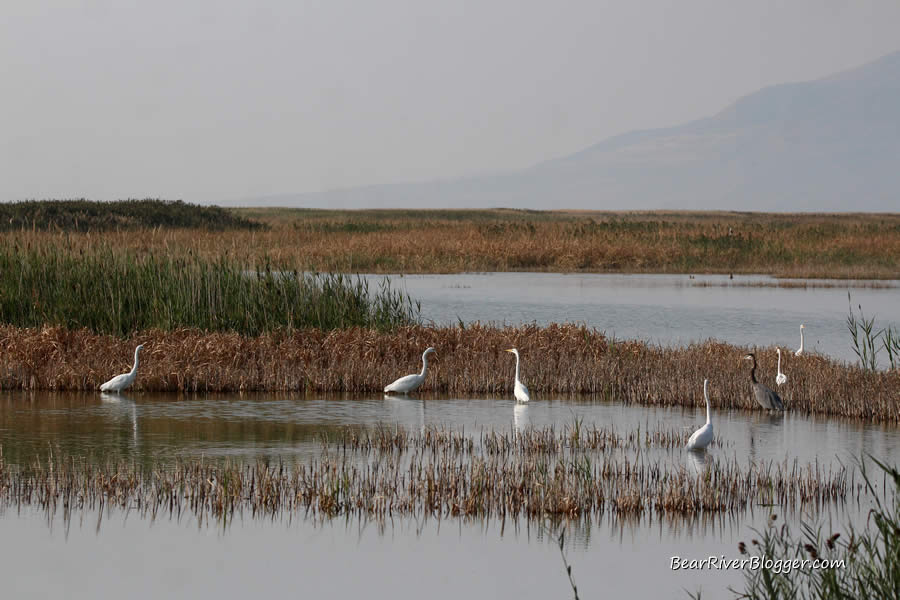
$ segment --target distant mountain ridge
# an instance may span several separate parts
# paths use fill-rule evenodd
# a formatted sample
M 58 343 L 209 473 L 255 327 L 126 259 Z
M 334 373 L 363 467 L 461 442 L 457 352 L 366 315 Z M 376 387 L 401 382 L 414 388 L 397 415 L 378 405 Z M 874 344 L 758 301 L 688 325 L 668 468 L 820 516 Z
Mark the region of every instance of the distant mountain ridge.
M 724 209 L 778 211 L 900 211 L 900 51 L 867 64 L 815 81 L 774 85 L 743 97 L 714 116 L 663 129 L 636 131 L 609 138 L 578 152 L 517 171 L 455 179 L 372 186 L 331 191 L 256 198 L 248 202 L 257 205 L 353 208 L 406 208 L 410 207 L 461 208 L 486 207 L 602 209 Z

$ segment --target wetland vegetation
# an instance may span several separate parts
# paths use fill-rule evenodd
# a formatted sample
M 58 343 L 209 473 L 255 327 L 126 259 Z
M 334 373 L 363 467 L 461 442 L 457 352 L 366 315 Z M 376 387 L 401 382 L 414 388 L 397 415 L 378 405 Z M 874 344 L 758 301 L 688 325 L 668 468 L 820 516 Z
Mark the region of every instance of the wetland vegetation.
M 850 598 L 878 600 L 897 597 L 900 592 L 900 474 L 895 467 L 875 460 L 878 469 L 883 472 L 885 482 L 892 495 L 882 499 L 877 491 L 872 472 L 862 463 L 862 478 L 874 504 L 863 527 L 849 525 L 843 533 L 826 530 L 812 522 L 802 522 L 799 533 L 773 515 L 766 526 L 750 544 L 739 543 L 739 553 L 758 561 L 759 568 L 745 570 L 745 585 L 743 591 L 735 591 L 736 597 L 747 600 L 776 599 L 807 599 L 834 600 Z M 841 564 L 839 568 L 814 568 L 813 561 L 827 561 L 831 564 Z
M 514 364 L 504 350 L 515 346 L 522 354 L 522 377 L 536 400 L 555 395 L 588 395 L 600 401 L 636 405 L 703 407 L 702 380 L 709 378 L 712 410 L 757 410 L 750 394 L 747 346 L 705 340 L 674 349 L 642 341 L 617 340 L 589 326 L 569 324 L 506 326 L 459 322 L 456 327 L 422 324 L 417 302 L 385 285 L 376 290 L 342 272 L 575 271 L 631 273 L 765 273 L 783 277 L 900 279 L 900 215 L 771 215 L 750 213 L 459 211 L 331 211 L 266 209 L 210 209 L 150 200 L 99 205 L 79 202 L 19 203 L 0 213 L 0 389 L 95 390 L 102 381 L 128 368 L 136 343 L 146 346 L 135 392 L 270 392 L 378 394 L 396 376 L 416 370 L 424 347 L 437 349 L 422 394 L 511 396 Z M 729 440 L 714 438 L 709 455 L 683 457 L 690 428 L 674 425 L 644 427 L 585 424 L 577 418 L 569 425 L 472 432 L 423 424 L 418 432 L 387 426 L 322 431 L 318 455 L 303 460 L 159 459 L 119 460 L 114 456 L 68 455 L 51 444 L 46 454 L 16 463 L 0 444 L 0 512 L 35 509 L 51 522 L 59 513 L 67 524 L 79 516 L 135 513 L 149 519 L 190 517 L 224 525 L 236 517 L 327 520 L 339 517 L 386 523 L 393 517 L 522 520 L 535 524 L 553 520 L 663 518 L 671 520 L 750 512 L 760 506 L 793 515 L 846 504 L 877 492 L 852 467 L 728 456 Z M 889 362 L 894 367 L 893 332 L 852 313 L 847 323 L 861 362 L 858 367 L 812 352 L 785 355 L 782 364 L 790 379 L 779 389 L 788 411 L 896 426 L 900 421 L 900 370 L 876 370 L 872 352 L 887 335 Z M 758 551 L 772 556 L 796 554 L 798 546 L 771 530 Z M 159 432 L 139 429 L 138 402 L 125 399 L 133 448 Z M 760 379 L 774 388 L 775 348 L 756 348 Z M 750 580 L 747 595 L 768 591 L 766 579 Z M 896 516 L 883 511 L 880 523 L 892 523 L 882 534 L 895 534 Z M 886 536 L 865 551 L 892 543 Z
M 201 206 L 178 201 L 167 201 L 156 199 L 137 199 L 108 202 L 96 202 L 83 199 L 72 199 L 0 203 L 0 231 L 9 232 L 24 230 L 59 232 L 94 232 L 162 228 L 180 228 L 218 231 L 233 230 L 256 230 L 264 228 L 263 224 L 237 215 L 233 212 L 216 206 Z
M 0 245 L 0 321 L 26 327 L 58 325 L 121 336 L 150 329 L 172 330 L 187 327 L 211 331 L 232 331 L 247 335 L 311 327 L 325 329 L 360 326 L 382 329 L 417 322 L 417 305 L 411 298 L 393 290 L 386 279 L 378 290 L 370 290 L 367 280 L 339 274 L 319 274 L 287 270 L 269 262 L 248 265 L 223 254 L 216 260 L 197 257 L 190 253 L 178 256 L 166 253 L 122 251 L 106 242 L 87 248 L 53 244 L 22 246 L 8 243 Z
M 251 391 L 341 392 L 376 393 L 399 375 L 419 368 L 422 347 L 437 348 L 422 393 L 511 395 L 515 362 L 503 350 L 516 346 L 522 354 L 522 377 L 536 399 L 549 394 L 589 394 L 607 400 L 632 404 L 703 407 L 702 380 L 709 377 L 711 404 L 714 409 L 757 409 L 750 395 L 748 364 L 741 360 L 748 349 L 716 342 L 695 343 L 682 348 L 668 348 L 637 341 L 617 341 L 594 329 L 577 325 L 501 327 L 496 326 L 436 327 L 417 325 L 382 331 L 370 328 L 280 330 L 255 336 L 190 329 L 141 331 L 125 339 L 62 327 L 24 328 L 0 325 L 0 389 L 92 390 L 111 375 L 127 370 L 136 344 L 145 344 L 142 369 L 134 390 L 210 392 Z M 790 373 L 789 383 L 779 389 L 788 410 L 809 414 L 847 417 L 873 422 L 900 423 L 900 373 L 896 371 L 872 371 L 808 353 L 800 357 L 785 355 L 781 368 Z M 759 378 L 774 388 L 777 356 L 773 348 L 759 352 Z
M 631 212 L 488 210 L 380 210 L 336 211 L 309 209 L 238 209 L 235 213 L 270 225 L 266 245 L 305 260 L 310 269 L 386 273 L 438 273 L 472 271 L 534 271 L 630 273 L 748 273 L 792 277 L 900 279 L 900 214 L 793 214 L 667 211 Z
M 144 468 L 134 463 L 93 461 L 50 454 L 27 465 L 7 465 L 0 456 L 0 510 L 37 507 L 51 520 L 60 512 L 65 522 L 74 516 L 117 510 L 151 518 L 180 518 L 183 512 L 203 521 L 227 522 L 236 517 L 281 518 L 299 516 L 316 520 L 347 516 L 384 521 L 395 517 L 528 519 L 540 522 L 548 518 L 580 519 L 610 514 L 618 518 L 694 516 L 699 514 L 738 513 L 758 503 L 779 506 L 786 511 L 847 501 L 861 493 L 852 471 L 791 463 L 756 462 L 725 458 L 704 459 L 694 472 L 662 460 L 648 460 L 621 452 L 657 447 L 681 453 L 685 439 L 683 432 L 662 427 L 643 432 L 587 427 L 577 422 L 561 430 L 550 428 L 510 432 L 486 431 L 477 436 L 432 427 L 417 433 L 383 427 L 367 432 L 342 431 L 337 437 L 323 437 L 320 456 L 304 463 L 242 463 L 201 460 L 178 461 L 170 468 Z
M 488 210 L 369 210 L 343 211 L 265 208 L 224 209 L 154 201 L 107 203 L 76 202 L 77 207 L 56 216 L 62 208 L 51 203 L 18 203 L 0 222 L 4 241 L 21 245 L 60 244 L 62 240 L 76 252 L 102 242 L 123 252 L 167 254 L 177 257 L 189 255 L 216 261 L 225 253 L 248 266 L 271 262 L 304 272 L 443 273 L 474 271 L 520 271 L 626 273 L 701 273 L 766 274 L 787 278 L 900 279 L 900 214 L 793 214 L 671 211 L 627 212 Z

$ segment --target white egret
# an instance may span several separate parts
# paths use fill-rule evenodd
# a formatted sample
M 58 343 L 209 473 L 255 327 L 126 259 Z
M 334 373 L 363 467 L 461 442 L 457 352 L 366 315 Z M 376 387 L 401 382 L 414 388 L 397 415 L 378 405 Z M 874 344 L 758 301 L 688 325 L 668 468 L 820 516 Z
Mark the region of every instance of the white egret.
M 134 363 L 130 372 L 114 377 L 100 386 L 100 390 L 104 392 L 119 392 L 131 386 L 136 379 L 139 362 L 138 353 L 143 347 L 143 343 L 135 348 Z
M 779 395 L 763 384 L 757 381 L 755 372 L 757 367 L 756 359 L 754 354 L 750 353 L 743 358 L 746 360 L 752 360 L 752 366 L 750 375 L 751 381 L 751 389 L 756 402 L 763 408 L 769 410 L 784 410 L 784 406 L 782 400 Z
M 690 450 L 697 450 L 704 449 L 712 442 L 714 435 L 713 426 L 711 422 L 710 411 L 710 402 L 708 394 L 708 379 L 704 379 L 704 394 L 706 405 L 706 413 L 707 415 L 706 424 L 694 432 L 690 437 L 686 447 Z
M 514 396 L 518 402 L 527 403 L 530 399 L 528 388 L 520 381 L 520 357 L 517 349 L 516 348 L 505 350 L 514 354 L 516 358 L 516 367 L 514 391 Z
M 781 358 L 781 349 L 776 347 L 776 351 L 778 355 L 777 369 L 776 384 L 779 385 L 786 383 L 787 379 L 786 375 L 782 372 L 780 368 Z
M 427 355 L 435 351 L 434 347 L 429 347 L 424 352 L 422 356 L 423 366 L 420 374 L 413 374 L 402 377 L 393 382 L 384 388 L 384 393 L 393 392 L 405 394 L 416 390 L 424 383 L 427 370 Z
M 804 349 L 804 337 L 803 332 L 805 325 L 801 323 L 800 328 L 800 346 L 796 352 L 795 351 L 795 356 L 802 356 Z

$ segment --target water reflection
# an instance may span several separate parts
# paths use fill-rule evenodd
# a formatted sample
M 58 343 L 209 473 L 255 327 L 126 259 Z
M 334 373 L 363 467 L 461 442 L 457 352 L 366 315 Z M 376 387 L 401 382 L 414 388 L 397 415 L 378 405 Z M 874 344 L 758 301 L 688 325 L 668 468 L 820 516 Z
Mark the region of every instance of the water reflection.
M 386 423 L 403 425 L 406 428 L 411 431 L 420 433 L 424 432 L 426 424 L 425 413 L 425 403 L 424 399 L 401 396 L 393 396 L 385 394 L 384 399 L 386 419 Z
M 748 421 L 747 435 L 749 439 L 747 456 L 752 460 L 757 460 L 757 458 L 771 456 L 769 449 L 774 447 L 787 448 L 789 444 L 784 426 L 786 413 L 780 413 L 761 411 L 757 411 L 750 414 Z
M 134 444 L 136 447 L 138 440 L 138 430 L 137 405 L 133 399 L 120 392 L 111 393 L 101 392 L 100 397 L 101 402 L 109 408 L 111 415 L 119 415 L 126 416 L 130 419 L 132 427 Z
M 687 461 L 690 466 L 693 473 L 698 475 L 702 473 L 707 465 L 710 461 L 710 456 L 706 449 L 694 449 L 690 450 L 686 450 L 685 453 Z
M 514 424 L 515 430 L 521 432 L 527 429 L 531 424 L 529 416 L 529 404 L 525 403 L 516 403 L 513 410 Z
M 378 425 L 398 425 L 419 434 L 427 425 L 476 435 L 485 430 L 514 431 L 552 426 L 561 429 L 580 419 L 584 427 L 615 427 L 622 435 L 639 427 L 645 430 L 660 424 L 690 432 L 705 420 L 705 408 L 628 406 L 588 397 L 550 397 L 527 404 L 516 404 L 504 398 L 410 397 L 271 395 L 267 394 L 186 396 L 136 393 L 128 396 L 90 393 L 0 392 L 0 443 L 6 462 L 27 462 L 51 449 L 78 456 L 115 457 L 149 462 L 187 457 L 284 460 L 291 462 L 319 455 L 322 436 L 347 427 L 369 428 Z M 712 454 L 756 460 L 834 463 L 838 457 L 845 462 L 864 453 L 885 457 L 896 456 L 900 445 L 900 429 L 887 425 L 877 425 L 792 413 L 766 413 L 762 411 L 722 410 L 715 414 L 716 435 L 723 445 L 713 449 Z M 671 458 L 689 466 L 681 448 Z M 669 453 L 658 457 L 670 460 Z
M 421 597 L 423 591 L 434 598 L 510 594 L 510 584 L 524 569 L 540 575 L 520 595 L 554 596 L 568 590 L 556 540 L 562 528 L 566 530 L 567 550 L 579 589 L 608 593 L 619 589 L 629 597 L 657 597 L 659 588 L 697 590 L 697 573 L 671 572 L 667 562 L 673 554 L 693 558 L 724 554 L 733 559 L 738 541 L 749 541 L 751 527 L 764 529 L 773 510 L 779 513 L 778 523 L 825 522 L 826 530 L 851 520 L 863 525 L 869 500 L 807 508 L 807 513 L 785 513 L 778 507 L 756 505 L 739 512 L 687 515 L 653 511 L 634 517 L 608 510 L 584 519 L 539 523 L 500 514 L 474 520 L 424 513 L 422 518 L 373 521 L 363 518 L 304 519 L 299 514 L 273 521 L 246 516 L 227 526 L 197 527 L 197 521 L 159 518 L 152 526 L 124 510 L 106 514 L 101 536 L 96 533 L 96 519 L 74 519 L 69 538 L 61 538 L 59 526 L 48 533 L 44 514 L 9 511 L 0 517 L 0 563 L 38 587 L 41 597 L 78 588 L 73 597 L 96 597 L 114 588 L 118 571 L 131 574 L 119 582 L 120 591 L 131 590 L 147 564 L 172 577 L 156 577 L 146 583 L 147 598 L 186 591 L 187 587 L 166 587 L 170 581 L 195 582 L 197 571 L 211 573 L 222 596 L 231 596 L 238 583 L 216 565 L 197 566 L 197 562 L 217 555 L 222 564 L 242 564 L 241 572 L 261 573 L 260 581 L 280 582 L 299 559 L 304 566 L 304 584 L 315 578 L 321 588 L 359 596 L 377 582 L 386 587 L 398 581 L 397 563 L 412 564 L 432 582 L 468 568 L 484 579 L 449 578 L 460 585 L 417 587 L 418 579 L 405 582 L 399 596 Z M 430 425 L 478 436 L 482 430 L 523 431 L 530 427 L 567 427 L 577 418 L 586 427 L 615 427 L 619 436 L 661 425 L 692 432 L 705 418 L 705 408 L 624 406 L 587 397 L 550 397 L 527 404 L 513 404 L 508 398 L 265 395 L 182 396 L 145 394 L 120 395 L 0 392 L 0 445 L 5 464 L 25 464 L 52 451 L 95 460 L 122 457 L 157 468 L 176 458 L 304 461 L 321 457 L 321 437 L 348 428 L 372 428 L 382 424 L 398 425 L 417 433 Z M 866 449 L 876 456 L 895 457 L 900 444 L 900 431 L 895 427 L 787 413 L 717 410 L 715 432 L 724 444 L 703 452 L 642 447 L 639 458 L 701 474 L 713 459 L 751 456 L 754 460 L 815 462 L 824 468 Z M 704 594 L 740 583 L 740 571 L 704 573 Z M 65 573 L 59 590 L 41 587 L 41 574 L 57 568 Z M 347 552 L 366 553 L 356 577 L 346 577 Z M 106 570 L 101 591 L 96 588 L 98 562 Z M 210 591 L 201 585 L 190 589 L 202 597 Z M 266 570 L 286 556 L 277 573 Z M 500 579 L 503 589 L 489 587 Z M 269 590 L 283 596 L 283 588 Z

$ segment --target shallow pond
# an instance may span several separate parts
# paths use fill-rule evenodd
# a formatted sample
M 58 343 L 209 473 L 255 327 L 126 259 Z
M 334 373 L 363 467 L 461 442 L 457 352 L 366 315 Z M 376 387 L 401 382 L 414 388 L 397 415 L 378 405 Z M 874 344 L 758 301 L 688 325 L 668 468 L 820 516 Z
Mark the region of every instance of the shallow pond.
M 761 276 L 729 276 L 635 275 L 529 273 L 468 273 L 464 274 L 391 276 L 392 286 L 422 301 L 422 318 L 442 325 L 476 321 L 515 324 L 525 323 L 580 322 L 622 339 L 640 339 L 668 345 L 679 345 L 712 338 L 738 345 L 777 346 L 796 350 L 800 343 L 799 326 L 805 324 L 805 348 L 847 361 L 855 361 L 846 324 L 849 290 L 855 311 L 860 304 L 866 316 L 876 316 L 878 328 L 891 325 L 900 331 L 900 281 L 854 282 L 835 280 L 782 280 Z M 382 276 L 368 276 L 373 282 L 382 280 Z M 772 287 L 781 285 L 809 287 Z M 886 287 L 870 288 L 872 284 Z
M 215 524 L 199 526 L 191 515 L 152 522 L 113 511 L 98 525 L 97 515 L 89 512 L 65 526 L 60 518 L 48 524 L 40 512 L 25 509 L 0 515 L 0 574 L 13 575 L 13 598 L 178 597 L 229 598 L 263 594 L 284 597 L 297 595 L 427 597 L 564 597 L 571 595 L 558 546 L 538 523 L 402 517 L 382 524 L 352 518 L 313 523 L 300 517 L 271 520 L 245 517 L 222 529 Z M 160 465 L 181 458 L 306 461 L 319 455 L 321 434 L 345 427 L 401 426 L 413 432 L 430 425 L 477 435 L 479 431 L 571 426 L 578 419 L 586 426 L 615 426 L 620 432 L 662 424 L 691 431 L 706 419 L 701 409 L 625 406 L 580 398 L 540 398 L 523 407 L 506 398 L 393 398 L 381 396 L 188 396 L 136 394 L 119 398 L 91 394 L 15 393 L 0 394 L 0 439 L 4 462 L 24 464 L 50 452 L 100 461 L 113 457 Z M 703 591 L 703 598 L 729 597 L 724 588 L 742 583 L 741 571 L 673 572 L 669 567 L 671 557 L 702 558 L 715 554 L 738 559 L 737 542 L 755 537 L 750 527 L 764 527 L 771 509 L 759 505 L 739 514 L 698 519 L 598 519 L 569 526 L 566 550 L 582 598 L 612 594 L 636 598 L 687 597 L 682 589 Z M 725 445 L 711 449 L 709 456 L 836 468 L 865 452 L 896 460 L 900 450 L 900 429 L 789 414 L 769 416 L 760 412 L 716 411 L 712 419 Z M 864 497 L 806 515 L 817 521 L 858 522 L 872 502 Z M 681 450 L 642 450 L 642 458 L 696 470 L 698 458 Z

